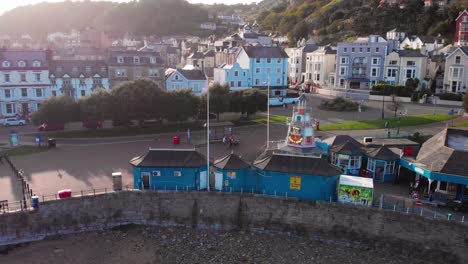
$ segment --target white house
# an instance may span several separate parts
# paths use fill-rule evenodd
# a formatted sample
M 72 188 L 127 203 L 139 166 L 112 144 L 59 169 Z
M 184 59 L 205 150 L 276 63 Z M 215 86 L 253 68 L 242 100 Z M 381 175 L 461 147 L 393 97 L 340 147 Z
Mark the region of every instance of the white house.
M 446 57 L 445 67 L 444 82 L 444 91 L 450 93 L 458 93 L 467 92 L 468 80 L 468 47 L 459 47 L 456 49 Z
M 47 51 L 35 50 L 4 50 L 0 52 L 0 87 L 1 117 L 8 117 L 19 116 L 23 118 L 28 118 L 32 112 L 37 111 L 43 101 L 51 95 L 51 84 L 49 78 L 48 55 Z
M 305 66 L 305 82 L 317 84 L 321 86 L 333 86 L 335 83 L 336 61 L 336 50 L 328 46 L 326 47 L 320 47 L 316 50 L 312 52 L 307 52 L 305 55 L 306 59 Z
M 435 37 L 429 36 L 406 36 L 400 44 L 400 49 L 422 49 L 424 45 L 425 47 L 426 55 L 431 52 L 438 49 L 443 47 L 444 45 L 443 40 L 441 40 Z
M 190 90 L 196 95 L 201 95 L 204 88 L 208 87 L 208 80 L 205 74 L 202 70 L 196 68 L 191 70 L 185 69 L 170 69 L 166 70 L 166 91 L 185 90 Z

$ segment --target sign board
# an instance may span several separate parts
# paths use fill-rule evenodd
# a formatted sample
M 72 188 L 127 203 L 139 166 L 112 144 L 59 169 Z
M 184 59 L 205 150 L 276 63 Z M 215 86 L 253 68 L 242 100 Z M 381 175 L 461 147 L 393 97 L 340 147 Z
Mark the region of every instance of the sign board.
M 299 176 L 290 176 L 290 189 L 293 190 L 300 190 L 301 188 L 301 177 Z
M 15 131 L 14 133 L 11 133 L 10 136 L 10 142 L 12 147 L 15 147 L 19 145 L 18 139 L 18 135 Z
M 232 179 L 236 179 L 236 172 L 229 172 L 228 171 L 227 176 Z
M 353 203 L 363 205 L 369 205 L 369 207 L 372 203 L 373 195 L 373 190 L 372 188 L 362 187 L 347 185 L 341 185 L 340 183 L 338 193 L 338 200 L 339 202 L 348 203 Z

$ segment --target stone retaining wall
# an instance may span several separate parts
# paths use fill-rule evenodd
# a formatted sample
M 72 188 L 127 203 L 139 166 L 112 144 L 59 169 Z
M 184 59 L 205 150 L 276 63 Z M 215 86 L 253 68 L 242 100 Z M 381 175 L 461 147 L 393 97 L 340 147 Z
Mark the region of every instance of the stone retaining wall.
M 369 208 L 350 206 L 335 203 L 298 201 L 293 199 L 289 200 L 258 196 L 223 193 L 189 192 L 167 193 L 130 191 L 123 192 L 46 202 L 41 204 L 39 209 L 34 211 L 13 213 L 0 215 L 0 244 L 10 244 L 41 239 L 48 235 L 71 233 L 90 230 L 101 230 L 124 224 L 142 224 L 168 226 L 179 225 L 203 228 L 229 229 L 260 229 L 286 231 L 291 231 L 301 235 L 320 235 L 346 239 L 371 241 L 380 246 L 388 246 L 407 252 L 418 250 L 419 254 L 432 254 L 437 258 L 457 259 L 461 263 L 468 258 L 468 224 L 428 219 L 414 215 L 409 215 Z

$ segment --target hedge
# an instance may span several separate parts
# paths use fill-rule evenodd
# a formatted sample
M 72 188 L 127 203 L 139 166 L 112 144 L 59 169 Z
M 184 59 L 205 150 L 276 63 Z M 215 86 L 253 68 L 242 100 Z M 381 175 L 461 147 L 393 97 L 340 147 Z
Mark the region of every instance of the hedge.
M 378 84 L 373 86 L 370 92 L 371 95 L 382 95 L 386 96 L 395 95 L 401 97 L 411 97 L 412 93 L 414 92 L 413 89 L 403 86 L 396 86 L 385 84 Z
M 448 93 L 444 93 L 446 94 L 439 94 L 438 96 L 440 100 L 457 101 L 462 101 L 463 96 L 460 94 Z

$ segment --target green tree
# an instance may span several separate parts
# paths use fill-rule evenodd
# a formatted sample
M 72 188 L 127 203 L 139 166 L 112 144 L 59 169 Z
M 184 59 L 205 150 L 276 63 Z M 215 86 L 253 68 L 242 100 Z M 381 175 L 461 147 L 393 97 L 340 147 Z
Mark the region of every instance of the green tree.
M 165 109 L 164 113 L 164 117 L 169 121 L 176 122 L 182 122 L 197 116 L 200 103 L 200 99 L 196 96 L 189 90 L 182 90 L 178 91 L 168 92 L 164 94 L 164 101 L 163 106 Z
M 138 120 L 142 124 L 144 120 L 151 119 L 161 119 L 163 115 L 161 104 L 163 100 L 162 92 L 156 83 L 148 79 L 137 79 L 137 80 L 126 82 L 111 90 L 110 96 L 109 100 L 110 100 L 111 117 L 113 121 L 124 124 L 129 123 L 133 120 Z
M 266 94 L 259 92 L 256 90 L 246 95 L 244 100 L 245 106 L 245 112 L 248 118 L 253 114 L 254 114 L 259 111 L 265 111 L 267 108 L 267 102 L 268 98 Z
M 110 94 L 105 90 L 101 88 L 97 88 L 99 89 L 94 90 L 90 95 L 83 98 L 78 101 L 79 108 L 80 112 L 80 120 L 84 122 L 92 122 L 103 121 L 111 116 L 111 107 Z
M 219 121 L 220 114 L 229 111 L 230 105 L 229 99 L 230 95 L 229 94 L 230 90 L 228 84 L 222 85 L 218 83 L 214 83 L 209 89 L 210 97 L 209 104 L 210 112 L 216 113 L 217 117 L 217 119 L 218 123 Z M 206 93 L 203 97 L 203 101 L 202 108 L 203 106 L 206 110 Z
M 77 103 L 71 97 L 65 96 L 58 97 L 52 97 L 48 99 L 43 102 L 40 108 L 37 112 L 33 114 L 32 119 L 33 123 L 37 125 L 43 123 L 55 123 L 53 124 L 61 123 L 74 122 L 79 120 L 79 108 Z
M 465 94 L 463 97 L 463 105 L 466 113 L 468 113 L 468 94 Z

